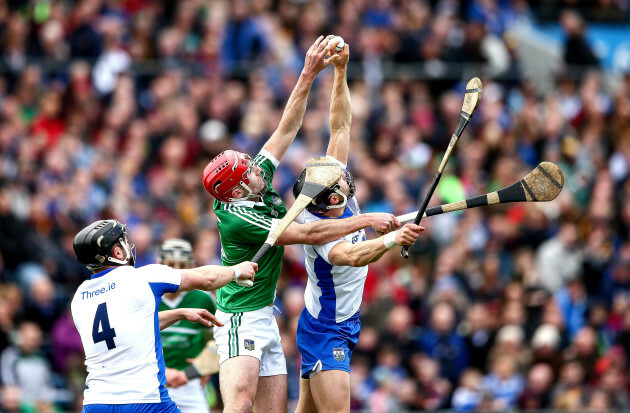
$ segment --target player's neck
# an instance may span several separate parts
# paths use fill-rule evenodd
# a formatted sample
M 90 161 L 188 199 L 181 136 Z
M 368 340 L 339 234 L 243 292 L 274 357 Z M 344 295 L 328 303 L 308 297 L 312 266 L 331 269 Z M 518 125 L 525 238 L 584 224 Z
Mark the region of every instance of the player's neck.
M 337 218 L 343 215 L 345 211 L 346 207 L 342 207 L 344 208 L 336 208 L 328 210 L 327 212 L 323 214 L 323 216 L 331 218 Z
M 180 292 L 178 291 L 179 292 L 169 293 L 164 293 L 163 297 L 171 301 L 174 300 L 179 296 Z
M 94 274 L 97 274 L 107 270 L 110 269 L 116 268 L 116 266 L 108 266 L 106 265 L 96 270 L 92 270 L 93 275 Z

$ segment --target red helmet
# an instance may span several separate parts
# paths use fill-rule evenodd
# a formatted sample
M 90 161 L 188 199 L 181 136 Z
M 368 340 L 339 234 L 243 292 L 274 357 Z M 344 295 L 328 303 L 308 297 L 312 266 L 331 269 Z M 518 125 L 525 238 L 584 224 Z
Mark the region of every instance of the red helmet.
M 250 186 L 250 180 L 249 175 L 252 162 L 249 155 L 232 150 L 228 150 L 221 153 L 208 163 L 203 172 L 203 182 L 206 189 L 213 197 L 222 202 L 226 202 L 244 200 L 259 196 L 260 194 L 254 194 Z M 239 186 L 243 187 L 249 194 L 242 198 L 232 198 L 231 195 L 234 188 Z

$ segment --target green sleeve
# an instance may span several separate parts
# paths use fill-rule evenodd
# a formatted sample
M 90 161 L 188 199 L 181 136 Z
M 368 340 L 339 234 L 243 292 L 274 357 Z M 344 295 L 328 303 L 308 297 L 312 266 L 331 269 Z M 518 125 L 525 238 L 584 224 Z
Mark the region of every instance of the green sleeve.
M 271 183 L 273 179 L 274 174 L 279 162 L 272 154 L 267 151 L 263 149 L 258 153 L 253 162 L 265 171 L 267 183 L 269 188 L 271 188 Z

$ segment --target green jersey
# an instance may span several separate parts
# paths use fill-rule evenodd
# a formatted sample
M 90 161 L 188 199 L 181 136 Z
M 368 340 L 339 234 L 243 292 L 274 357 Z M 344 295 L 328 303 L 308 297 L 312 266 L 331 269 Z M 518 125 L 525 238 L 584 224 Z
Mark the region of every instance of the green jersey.
M 212 330 L 198 323 L 191 322 L 186 320 L 181 320 L 161 331 L 161 338 L 165 363 L 167 367 L 183 370 L 189 365 L 187 359 L 195 358 L 202 350 L 207 342 L 212 336 Z M 180 308 L 200 308 L 205 309 L 214 314 L 216 310 L 215 304 L 211 295 L 204 291 L 195 290 L 187 292 L 182 292 L 173 300 L 168 300 L 164 295 L 159 306 L 159 311 L 170 310 Z
M 281 219 L 286 213 L 286 209 L 279 194 L 271 188 L 271 182 L 278 162 L 269 152 L 262 150 L 253 161 L 265 172 L 268 189 L 261 201 L 244 201 L 225 203 L 215 200 L 213 208 L 216 215 L 222 246 L 221 256 L 223 265 L 228 266 L 251 260 Z M 233 313 L 257 310 L 273 303 L 275 296 L 276 286 L 280 273 L 284 249 L 282 246 L 274 247 L 260 260 L 253 287 L 245 287 L 233 282 L 217 290 L 217 307 L 224 312 Z

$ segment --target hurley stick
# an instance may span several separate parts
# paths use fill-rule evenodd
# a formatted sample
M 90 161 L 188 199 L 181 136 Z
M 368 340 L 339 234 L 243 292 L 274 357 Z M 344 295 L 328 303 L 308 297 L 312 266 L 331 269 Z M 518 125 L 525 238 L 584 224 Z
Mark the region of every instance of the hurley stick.
M 418 224 L 422 218 L 428 205 L 430 199 L 438 184 L 444 170 L 447 162 L 450 157 L 455 146 L 473 114 L 474 114 L 480 102 L 482 94 L 482 84 L 479 78 L 476 77 L 467 82 L 464 100 L 461 113 L 454 133 L 452 137 L 431 185 L 424 198 L 420 208 L 413 223 Z M 408 259 L 408 255 L 409 246 L 403 246 L 401 252 L 402 258 Z
M 542 162 L 526 176 L 517 182 L 507 187 L 501 189 L 497 191 L 455 202 L 427 209 L 422 217 L 428 217 L 445 213 L 457 211 L 489 205 L 517 202 L 546 202 L 555 199 L 563 187 L 564 183 L 564 176 L 562 170 L 556 165 L 550 162 Z M 417 216 L 418 211 L 405 214 L 397 217 L 400 222 L 404 223 L 412 221 Z
M 304 185 L 300 194 L 285 216 L 280 221 L 278 225 L 258 251 L 251 261 L 258 262 L 276 242 L 285 230 L 304 209 L 315 198 L 325 189 L 338 182 L 342 175 L 342 169 L 339 164 L 326 157 L 317 157 L 308 161 L 306 165 L 306 173 Z

